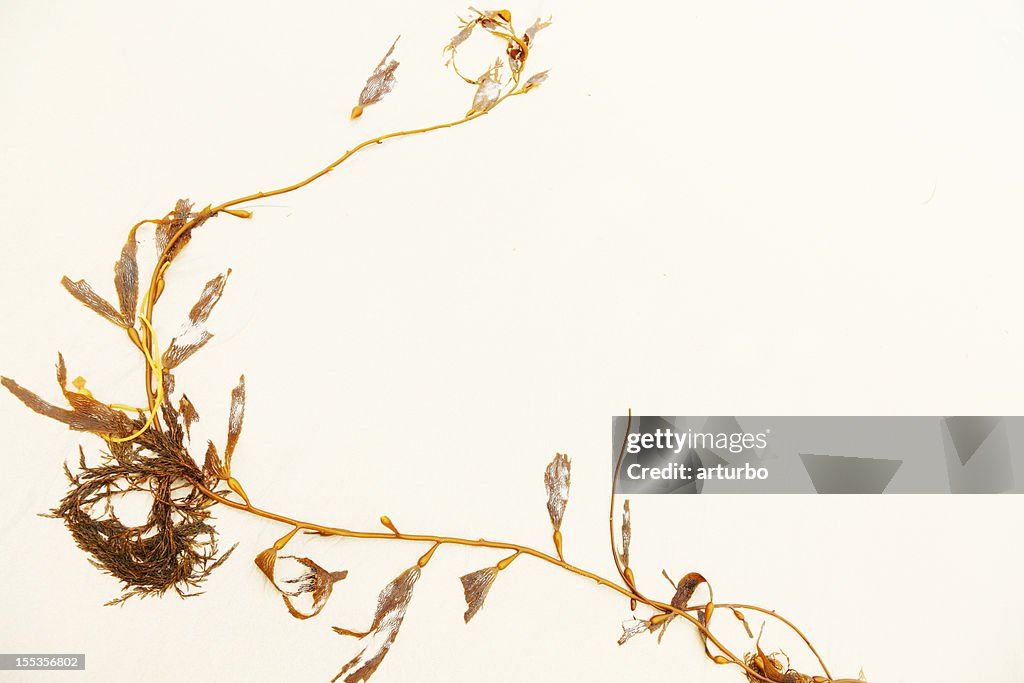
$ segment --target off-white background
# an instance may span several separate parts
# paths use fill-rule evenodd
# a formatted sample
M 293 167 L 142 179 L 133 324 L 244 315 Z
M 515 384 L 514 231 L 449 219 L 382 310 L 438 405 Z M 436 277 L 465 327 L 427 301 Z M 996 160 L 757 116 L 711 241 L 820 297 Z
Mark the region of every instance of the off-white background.
M 548 84 L 466 127 L 375 147 L 303 192 L 255 204 L 254 221 L 220 218 L 204 227 L 173 268 L 156 323 L 166 344 L 205 280 L 230 265 L 235 270 L 211 324 L 218 336 L 177 375 L 203 416 L 202 433 L 222 442 L 230 389 L 244 370 L 250 397 L 236 472 L 259 505 L 305 518 L 371 530 L 385 512 L 404 530 L 502 538 L 548 546 L 541 473 L 556 449 L 573 457 L 573 488 L 564 528 L 568 558 L 605 575 L 615 573 L 605 544 L 610 418 L 630 407 L 642 414 L 1015 414 L 1024 411 L 1021 307 L 1022 7 L 1012 2 L 587 3 L 552 0 L 512 6 L 521 25 L 553 13 L 556 24 L 539 35 L 530 69 L 552 68 Z M 303 178 L 364 137 L 461 116 L 473 95 L 440 65 L 460 3 L 65 3 L 4 1 L 0 7 L 0 291 L 4 291 L 0 370 L 56 401 L 52 370 L 58 348 L 97 395 L 122 402 L 141 401 L 141 364 L 122 334 L 71 300 L 58 284 L 61 274 L 84 277 L 112 297 L 111 267 L 131 223 L 165 213 L 181 195 L 203 205 Z M 643 498 L 634 501 L 634 563 L 643 589 L 669 593 L 658 573 L 699 570 L 714 581 L 717 598 L 775 607 L 804 626 L 839 675 L 865 671 L 874 683 L 1019 681 L 1024 624 L 1018 540 L 1022 506 L 1018 497 L 790 497 Z M 321 617 L 301 623 L 290 618 L 249 559 L 285 530 L 226 510 L 217 515 L 224 542 L 242 545 L 196 600 L 150 600 L 104 609 L 117 586 L 87 564 L 60 523 L 35 516 L 63 495 L 60 461 L 74 455 L 79 436 L 29 412 L 10 397 L 0 397 L 4 494 L 0 499 L 0 651 L 87 653 L 86 673 L 37 673 L 25 680 L 327 680 L 357 649 L 328 626 L 364 627 L 379 589 L 424 550 L 377 542 L 297 541 L 293 548 L 350 573 Z M 738 671 L 708 664 L 692 631 L 674 624 L 659 649 L 650 637 L 615 645 L 628 605 L 612 593 L 524 558 L 500 577 L 481 613 L 466 627 L 459 575 L 494 562 L 495 553 L 444 548 L 423 575 L 395 647 L 373 681 L 742 680 Z M 364 79 L 399 32 L 399 88 L 356 124 L 346 118 Z M 783 640 L 798 665 L 810 668 L 805 652 Z

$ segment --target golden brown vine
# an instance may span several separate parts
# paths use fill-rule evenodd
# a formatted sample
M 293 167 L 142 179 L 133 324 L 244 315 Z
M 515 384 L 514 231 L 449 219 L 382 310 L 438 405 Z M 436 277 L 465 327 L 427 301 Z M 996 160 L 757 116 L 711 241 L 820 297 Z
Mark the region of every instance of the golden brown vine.
M 389 140 L 456 127 L 487 115 L 509 98 L 532 91 L 548 78 L 545 70 L 524 79 L 524 70 L 539 32 L 551 23 L 539 19 L 521 33 L 515 29 L 510 11 L 473 11 L 444 49 L 452 70 L 475 89 L 468 113 L 447 122 L 388 133 L 361 142 L 312 175 L 277 189 L 252 193 L 197 210 L 184 199 L 162 217 L 142 220 L 131 228 L 114 269 L 117 307 L 95 292 L 87 282 L 64 278 L 61 283 L 78 301 L 121 329 L 144 358 L 145 408 L 105 402 L 93 396 L 80 376 L 69 384 L 64 359 L 58 355 L 57 380 L 70 409 L 56 406 L 4 376 L 1 383 L 32 410 L 102 439 L 106 447 L 99 464 L 89 465 L 81 448 L 77 474 L 64 465 L 71 490 L 49 514 L 62 519 L 91 562 L 123 583 L 122 595 L 107 604 L 122 604 L 129 599 L 173 591 L 186 598 L 234 551 L 218 554 L 216 529 L 210 524 L 210 509 L 217 504 L 284 525 L 289 530 L 270 547 L 257 554 L 254 562 L 280 594 L 288 612 L 300 620 L 315 617 L 324 610 L 337 583 L 345 579 L 348 571 L 328 571 L 309 558 L 280 554 L 298 532 L 361 539 L 381 539 L 427 546 L 416 562 L 384 587 L 367 630 L 333 627 L 339 635 L 361 639 L 364 646 L 336 675 L 347 683 L 368 680 L 394 643 L 418 579 L 440 547 L 454 545 L 505 550 L 511 553 L 499 562 L 461 576 L 467 607 L 464 617 L 467 624 L 483 606 L 491 586 L 516 559 L 525 555 L 588 579 L 627 598 L 633 611 L 643 607 L 651 616 L 625 621 L 619 645 L 640 633 L 658 633 L 659 641 L 672 620 L 683 619 L 696 630 L 712 663 L 735 666 L 748 680 L 775 683 L 839 683 L 855 679 L 835 679 L 809 639 L 792 623 L 774 611 L 747 604 L 715 602 L 708 580 L 694 571 L 675 581 L 665 574 L 674 591 L 668 601 L 650 598 L 638 588 L 630 560 L 632 525 L 629 500 L 625 500 L 616 542 L 616 480 L 625 447 L 620 451 L 609 502 L 610 545 L 619 580 L 611 580 L 566 561 L 561 528 L 569 496 L 572 465 L 567 455 L 557 454 L 544 472 L 554 554 L 513 542 L 402 532 L 386 515 L 379 520 L 386 531 L 357 531 L 300 520 L 254 505 L 232 468 L 244 420 L 246 391 L 244 375 L 232 392 L 228 431 L 222 456 L 214 443 L 205 444 L 201 465 L 191 452 L 191 428 L 199 413 L 182 392 L 174 406 L 174 370 L 213 338 L 206 325 L 225 288 L 230 270 L 209 280 L 190 312 L 186 327 L 161 350 L 152 323 L 172 265 L 196 230 L 221 214 L 247 219 L 253 214 L 240 206 L 263 198 L 291 193 L 330 173 L 355 154 Z M 764 652 L 748 625 L 746 612 L 758 613 L 797 633 L 817 661 L 822 673 L 810 676 L 790 668 L 786 654 Z M 505 53 L 476 78 L 468 78 L 456 62 L 458 48 L 476 32 L 498 39 Z M 369 77 L 350 116 L 356 119 L 395 87 L 398 62 L 392 59 L 397 38 Z M 153 502 L 146 524 L 127 527 L 116 515 L 111 499 L 130 490 L 150 493 Z M 728 648 L 712 628 L 712 616 L 725 609 L 742 623 L 753 645 L 742 657 Z M 141 293 L 136 233 L 145 226 L 154 226 L 158 255 Z M 700 586 L 707 587 L 708 599 L 697 605 L 688 604 Z M 280 570 L 289 563 L 291 575 Z

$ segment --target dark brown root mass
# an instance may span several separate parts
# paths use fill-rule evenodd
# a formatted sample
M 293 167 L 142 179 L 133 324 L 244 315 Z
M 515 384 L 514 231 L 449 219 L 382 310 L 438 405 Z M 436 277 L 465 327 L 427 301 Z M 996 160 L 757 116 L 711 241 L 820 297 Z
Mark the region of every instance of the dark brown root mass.
M 89 467 L 81 456 L 77 475 L 68 474 L 71 488 L 51 514 L 64 520 L 78 546 L 90 555 L 92 564 L 123 582 L 123 594 L 106 604 L 120 604 L 129 598 L 163 594 L 172 588 L 182 597 L 199 594 L 193 591 L 231 554 L 232 548 L 218 558 L 217 532 L 209 522 L 208 499 L 194 484 L 203 482 L 203 474 L 182 446 L 180 424 L 174 411 L 165 407 L 164 412 L 170 427 L 162 432 L 148 431 L 129 444 L 108 441 L 109 450 L 100 465 Z M 153 498 L 145 523 L 137 526 L 126 525 L 118 517 L 114 502 L 127 492 L 144 492 Z

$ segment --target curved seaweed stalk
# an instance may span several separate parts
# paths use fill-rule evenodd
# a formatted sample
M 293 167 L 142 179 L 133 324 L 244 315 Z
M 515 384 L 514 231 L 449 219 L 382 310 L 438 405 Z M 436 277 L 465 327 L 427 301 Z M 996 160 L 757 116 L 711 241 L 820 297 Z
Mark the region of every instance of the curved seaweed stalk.
M 57 380 L 69 408 L 56 406 L 4 376 L 1 383 L 32 410 L 102 439 L 106 447 L 98 464 L 88 464 L 82 448 L 76 474 L 64 465 L 71 490 L 49 514 L 62 520 L 95 566 L 123 583 L 122 595 L 107 604 L 122 604 L 130 598 L 165 594 L 169 589 L 187 598 L 235 549 L 219 554 L 210 509 L 217 504 L 287 526 L 289 531 L 253 560 L 282 597 L 287 610 L 298 619 L 315 618 L 325 607 L 337 582 L 346 579 L 347 571 L 328 571 L 309 558 L 280 554 L 297 532 L 361 539 L 382 539 L 428 547 L 416 562 L 382 589 L 372 621 L 366 631 L 333 627 L 341 635 L 360 639 L 363 648 L 334 677 L 352 683 L 369 679 L 394 643 L 418 579 L 439 547 L 455 545 L 504 550 L 511 554 L 495 564 L 462 576 L 467 622 L 480 610 L 493 583 L 517 558 L 524 555 L 588 579 L 627 598 L 634 612 L 641 607 L 651 615 L 624 622 L 619 645 L 641 633 L 657 633 L 659 642 L 670 622 L 680 618 L 695 629 L 712 663 L 736 666 L 748 680 L 772 683 L 839 683 L 853 679 L 834 679 L 816 649 L 796 626 L 774 611 L 748 604 L 715 602 L 707 580 L 693 571 L 675 582 L 665 573 L 674 591 L 667 601 L 650 598 L 638 588 L 630 562 L 631 522 L 629 500 L 624 501 L 617 544 L 615 516 L 617 476 L 626 442 L 617 462 L 609 506 L 610 543 L 618 580 L 608 579 L 565 560 L 560 527 L 569 498 L 571 463 L 565 454 L 555 454 L 544 475 L 554 554 L 513 542 L 400 532 L 386 515 L 379 520 L 386 531 L 357 531 L 300 520 L 256 506 L 233 473 L 233 457 L 245 418 L 245 376 L 233 391 L 223 458 L 213 442 L 206 443 L 201 465 L 193 456 L 190 431 L 199 414 L 184 393 L 175 392 L 174 370 L 213 338 L 206 324 L 225 287 L 230 270 L 207 282 L 183 329 L 161 352 L 152 324 L 170 266 L 188 243 L 194 231 L 221 214 L 250 219 L 253 214 L 240 206 L 255 200 L 296 191 L 333 171 L 356 153 L 389 140 L 455 127 L 484 117 L 508 99 L 532 91 L 548 77 L 545 70 L 524 79 L 524 70 L 539 31 L 550 24 L 539 19 L 521 33 L 515 29 L 510 11 L 473 11 L 445 48 L 449 67 L 475 90 L 469 112 L 448 122 L 384 134 L 361 142 L 312 175 L 277 189 L 249 194 L 195 211 L 191 202 L 182 199 L 164 216 L 141 221 L 132 227 L 114 269 L 117 307 L 95 292 L 87 282 L 62 279 L 63 286 L 81 303 L 123 330 L 145 360 L 146 408 L 104 402 L 93 396 L 80 376 L 68 384 L 65 360 L 58 355 Z M 764 652 L 747 623 L 747 612 L 758 613 L 797 633 L 817 661 L 822 673 L 813 677 L 790 668 L 786 654 Z M 476 32 L 500 40 L 505 53 L 476 78 L 468 78 L 455 62 L 459 47 Z M 368 79 L 350 116 L 356 119 L 393 89 L 398 65 L 393 44 Z M 712 615 L 724 609 L 741 621 L 754 646 L 743 656 L 732 653 L 712 628 Z M 127 527 L 116 515 L 114 503 L 126 492 L 147 492 L 153 501 L 145 524 Z M 159 251 L 140 300 L 137 230 L 152 225 Z M 695 605 L 689 604 L 700 585 L 707 585 L 708 600 Z

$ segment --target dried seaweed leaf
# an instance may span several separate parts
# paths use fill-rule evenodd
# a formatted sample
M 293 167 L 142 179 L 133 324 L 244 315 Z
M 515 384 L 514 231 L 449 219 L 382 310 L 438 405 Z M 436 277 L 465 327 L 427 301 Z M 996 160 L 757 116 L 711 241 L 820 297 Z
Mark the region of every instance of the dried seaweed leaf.
M 552 525 L 555 531 L 559 532 L 568 498 L 571 474 L 570 472 L 571 462 L 565 454 L 557 454 L 546 469 L 544 479 L 548 498 L 547 507 Z
M 190 440 L 190 426 L 199 420 L 199 415 L 194 406 L 184 393 L 179 400 L 179 410 L 187 436 Z M 165 380 L 165 385 L 168 383 Z M 168 389 L 170 392 L 172 389 Z
M 651 624 L 650 620 L 641 620 L 633 619 L 622 622 L 623 635 L 618 640 L 618 644 L 622 645 L 634 636 L 646 632 L 653 631 L 656 626 Z
M 465 598 L 468 608 L 464 615 L 464 619 L 467 624 L 482 607 L 490 589 L 499 572 L 496 567 L 488 567 L 460 577 L 463 586 Z
M 348 572 L 344 570 L 333 572 L 329 572 L 307 557 L 281 556 L 281 559 L 292 559 L 299 563 L 307 569 L 297 577 L 282 580 L 283 583 L 295 585 L 293 589 L 285 589 L 274 583 L 281 592 L 285 604 L 290 614 L 294 617 L 301 620 L 311 618 L 319 614 L 326 605 L 331 594 L 335 583 L 347 577 Z M 303 612 L 296 607 L 291 599 L 310 592 L 312 600 L 310 612 Z
M 689 600 L 692 596 L 698 586 L 703 583 L 707 583 L 706 579 L 700 574 L 695 572 L 691 572 L 684 576 L 677 584 L 677 590 L 671 601 L 672 606 L 681 609 L 686 607 Z
M 224 468 L 218 455 L 216 447 L 212 441 L 208 441 L 208 445 L 202 470 L 203 472 L 204 482 L 209 487 L 216 486 L 218 481 L 225 478 Z
M 123 321 L 129 327 L 134 326 L 136 309 L 138 301 L 139 275 L 137 260 L 137 243 L 134 229 L 130 234 L 122 250 L 119 261 L 115 265 L 115 285 L 118 296 Z
M 629 556 L 631 537 L 631 525 L 629 499 L 624 501 L 621 531 L 622 541 L 622 551 L 619 556 L 624 567 L 629 567 Z
M 278 549 L 295 533 L 294 531 L 273 546 L 262 551 L 254 558 L 254 562 L 280 594 L 290 614 L 297 619 L 304 620 L 316 616 L 324 609 L 331 594 L 335 583 L 347 577 L 348 571 L 329 572 L 309 558 L 287 555 L 278 557 Z M 277 575 L 280 560 L 292 560 L 302 568 L 299 574 L 289 578 L 279 578 Z M 311 606 L 309 612 L 300 610 L 291 599 L 307 593 L 311 594 Z M 288 584 L 284 588 L 281 584 Z
M 245 404 L 245 376 L 241 375 L 237 386 L 233 389 L 231 397 L 231 405 L 229 417 L 227 442 L 225 452 L 225 466 L 227 471 L 231 472 L 231 460 L 240 435 L 244 418 Z
M 60 408 L 46 401 L 33 392 L 22 387 L 15 381 L 6 377 L 1 377 L 0 383 L 32 410 L 42 415 L 69 425 L 72 430 L 77 428 L 71 424 L 75 417 L 73 411 Z
M 220 299 L 223 294 L 228 277 L 232 273 L 230 268 L 224 273 L 220 274 L 206 283 L 197 302 L 191 310 L 189 316 L 192 325 L 206 322 L 211 314 L 213 308 Z
M 184 330 L 172 339 L 171 343 L 161 356 L 161 362 L 164 368 L 169 370 L 177 367 L 207 343 L 214 336 L 207 330 L 205 325 L 214 307 L 221 297 L 231 270 L 225 272 L 207 282 L 197 302 L 190 311 L 188 323 Z
M 185 332 L 173 338 L 171 343 L 161 356 L 161 362 L 164 368 L 172 369 L 179 366 L 207 343 L 214 336 L 205 329 L 196 327 L 188 327 Z
M 478 88 L 474 96 L 470 112 L 485 112 L 494 107 L 501 95 L 501 60 L 496 60 L 494 64 L 477 79 Z
M 173 374 L 168 370 L 165 367 L 162 372 L 162 378 L 165 392 L 165 396 L 173 394 L 175 387 L 175 379 Z M 169 405 L 166 402 L 165 405 Z
M 534 42 L 535 36 L 539 31 L 551 25 L 550 16 L 548 21 L 542 21 L 539 17 L 524 33 L 523 40 L 527 45 L 531 45 Z
M 164 253 L 171 241 L 190 221 L 194 221 L 193 225 L 180 235 L 174 245 L 167 253 L 167 261 L 173 261 L 181 252 L 191 239 L 191 233 L 209 219 L 209 214 L 204 212 L 196 213 L 191 212 L 193 205 L 188 199 L 179 199 L 172 214 L 171 218 L 160 221 L 156 229 L 156 247 L 159 253 Z
M 395 40 L 385 55 L 368 78 L 359 96 L 357 105 L 352 109 L 351 118 L 357 118 L 362 114 L 365 107 L 378 103 L 387 94 L 391 92 L 397 82 L 395 75 L 399 62 L 390 58 L 400 37 Z
M 474 20 L 465 24 L 458 34 L 453 37 L 445 49 L 452 51 L 456 50 L 459 46 L 469 38 L 478 22 Z
M 57 380 L 66 399 L 71 406 L 78 420 L 85 424 L 93 424 L 97 426 L 89 430 L 107 434 L 118 435 L 130 433 L 131 429 L 131 421 L 125 414 L 97 400 L 87 393 L 68 390 L 67 385 L 67 376 L 66 367 L 62 354 L 58 353 Z
M 491 30 L 499 27 L 499 24 L 509 25 L 511 21 L 511 15 L 510 11 L 506 9 L 483 11 L 478 10 L 470 6 L 470 9 L 479 15 L 476 21 L 484 28 Z
M 172 213 L 171 218 L 162 220 L 157 224 L 155 233 L 156 237 L 156 247 L 158 252 L 162 252 L 167 246 L 173 236 L 183 227 L 191 216 L 191 210 L 193 205 L 188 199 L 182 198 L 177 200 L 174 211 Z
M 66 367 L 62 355 L 58 354 L 57 381 L 73 410 L 61 408 L 48 402 L 30 390 L 26 389 L 10 378 L 0 378 L 0 383 L 32 410 L 40 414 L 68 425 L 71 430 L 91 432 L 102 435 L 122 436 L 131 433 L 134 424 L 125 414 L 108 406 L 85 394 L 68 390 Z
M 344 683 L 366 682 L 377 668 L 393 644 L 404 618 L 412 593 L 413 588 L 421 573 L 419 567 L 414 565 L 396 578 L 381 591 L 372 625 L 368 632 L 356 632 L 334 626 L 335 633 L 369 639 L 365 647 L 332 679 L 332 683 L 345 675 Z
M 89 396 L 69 391 L 65 394 L 72 406 L 75 419 L 71 426 L 75 429 L 90 431 L 103 435 L 117 436 L 124 436 L 132 432 L 131 420 L 123 413 Z
M 277 587 L 274 581 L 274 569 L 277 557 L 277 552 L 275 548 L 271 547 L 262 551 L 254 558 L 254 562 L 276 589 Z
M 545 70 L 532 75 L 524 84 L 522 90 L 525 92 L 537 87 L 542 83 L 547 80 L 549 71 Z
M 123 315 L 119 312 L 107 301 L 94 292 L 89 284 L 84 280 L 73 281 L 65 275 L 60 282 L 66 290 L 80 302 L 115 325 L 124 328 L 131 327 Z

